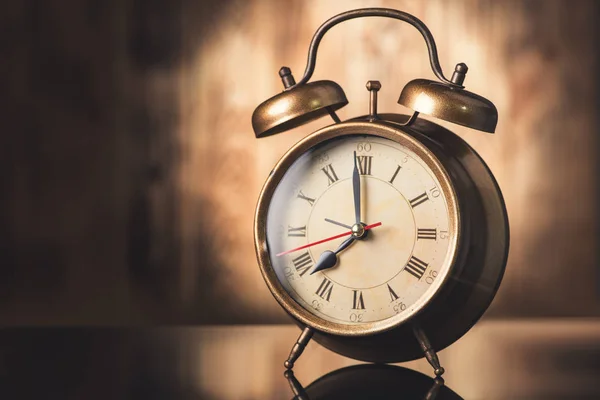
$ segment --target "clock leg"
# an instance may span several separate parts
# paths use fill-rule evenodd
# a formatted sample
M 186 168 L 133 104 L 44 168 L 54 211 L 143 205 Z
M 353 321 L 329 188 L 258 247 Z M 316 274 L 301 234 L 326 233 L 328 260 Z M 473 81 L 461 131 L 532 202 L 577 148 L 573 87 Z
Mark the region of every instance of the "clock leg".
M 289 369 L 293 368 L 295 362 L 300 356 L 304 350 L 306 346 L 312 337 L 313 331 L 310 327 L 305 327 L 297 340 L 290 353 L 287 360 L 284 363 L 285 368 Z
M 296 379 L 292 370 L 287 370 L 284 372 L 284 376 L 287 380 L 294 395 L 294 400 L 309 400 L 309 398 L 300 382 Z
M 428 339 L 423 330 L 419 327 L 414 327 L 413 331 L 417 340 L 423 351 L 427 360 L 434 369 L 435 375 L 439 377 L 444 374 L 445 371 L 443 367 L 441 367 L 438 357 L 435 351 L 432 347 Z
M 443 387 L 445 383 L 443 378 L 439 377 L 436 377 L 432 386 L 429 390 L 424 398 L 424 400 L 432 400 L 436 399 L 441 387 Z

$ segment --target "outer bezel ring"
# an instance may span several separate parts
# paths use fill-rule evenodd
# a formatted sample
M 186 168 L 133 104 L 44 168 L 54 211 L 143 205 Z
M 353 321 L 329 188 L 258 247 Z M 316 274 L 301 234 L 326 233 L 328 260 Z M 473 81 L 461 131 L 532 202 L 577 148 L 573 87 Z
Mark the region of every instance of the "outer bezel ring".
M 414 138 L 397 128 L 375 122 L 346 122 L 323 128 L 306 137 L 291 148 L 276 165 L 267 179 L 259 197 L 254 220 L 254 230 L 255 248 L 260 269 L 267 286 L 280 305 L 292 316 L 303 324 L 325 333 L 344 336 L 367 336 L 387 331 L 405 323 L 426 308 L 440 291 L 452 273 L 458 253 L 457 245 L 460 241 L 460 214 L 458 198 L 447 170 L 429 149 Z M 440 188 L 447 202 L 449 216 L 448 237 L 450 253 L 443 266 L 448 272 L 440 279 L 436 279 L 427 295 L 423 296 L 407 311 L 384 320 L 354 325 L 346 325 L 325 320 L 310 312 L 294 300 L 287 292 L 279 281 L 271 263 L 266 238 L 266 224 L 268 209 L 275 190 L 286 172 L 297 158 L 313 147 L 323 142 L 340 136 L 365 134 L 377 136 L 391 140 L 406 147 L 417 155 L 433 172 L 440 184 Z

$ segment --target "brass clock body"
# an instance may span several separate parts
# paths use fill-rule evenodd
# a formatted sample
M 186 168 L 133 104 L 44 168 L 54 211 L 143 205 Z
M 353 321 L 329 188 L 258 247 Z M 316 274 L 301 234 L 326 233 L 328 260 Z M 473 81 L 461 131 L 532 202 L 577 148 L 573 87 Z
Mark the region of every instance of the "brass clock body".
M 422 357 L 423 352 L 413 332 L 415 325 L 427 332 L 431 345 L 438 351 L 448 346 L 467 332 L 488 307 L 497 290 L 503 275 L 508 251 L 508 224 L 505 207 L 500 190 L 488 167 L 472 148 L 456 135 L 442 127 L 426 120 L 419 119 L 410 127 L 401 126 L 409 117 L 395 114 L 385 114 L 370 123 L 365 117 L 323 128 L 297 143 L 280 161 L 269 176 L 260 196 L 255 217 L 255 245 L 261 272 L 269 288 L 278 302 L 300 325 L 315 328 L 313 339 L 333 351 L 355 359 L 376 362 L 400 362 Z M 318 144 L 339 136 L 366 134 L 417 145 L 425 158 L 442 167 L 438 177 L 444 191 L 453 202 L 450 206 L 452 219 L 450 232 L 455 251 L 449 271 L 444 280 L 439 281 L 439 287 L 413 315 L 400 320 L 392 318 L 373 324 L 341 325 L 321 319 L 296 302 L 280 283 L 273 268 L 266 238 L 266 223 L 268 210 L 274 190 L 289 167 L 297 157 Z

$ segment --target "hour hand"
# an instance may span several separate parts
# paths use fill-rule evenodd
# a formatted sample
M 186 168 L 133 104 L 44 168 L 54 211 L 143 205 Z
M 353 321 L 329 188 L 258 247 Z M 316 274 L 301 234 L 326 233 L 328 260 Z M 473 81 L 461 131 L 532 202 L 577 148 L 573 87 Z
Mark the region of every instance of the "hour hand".
M 311 275 L 319 271 L 327 269 L 334 267 L 337 263 L 338 259 L 337 254 L 345 249 L 349 246 L 356 240 L 354 236 L 351 236 L 341 243 L 339 247 L 335 251 L 335 252 L 328 250 L 322 253 L 319 259 L 312 272 L 310 273 Z

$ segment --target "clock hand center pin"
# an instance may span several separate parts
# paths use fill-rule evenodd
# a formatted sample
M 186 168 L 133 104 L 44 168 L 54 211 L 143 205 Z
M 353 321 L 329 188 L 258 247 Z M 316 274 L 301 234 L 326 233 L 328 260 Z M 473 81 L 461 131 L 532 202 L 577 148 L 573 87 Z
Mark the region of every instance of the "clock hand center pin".
M 311 275 L 319 271 L 327 269 L 334 267 L 337 263 L 338 259 L 337 254 L 344 250 L 352 244 L 355 240 L 364 238 L 368 232 L 368 228 L 372 226 L 367 226 L 363 223 L 359 223 L 352 226 L 351 232 L 351 236 L 343 242 L 340 245 L 335 251 L 326 250 L 326 251 L 322 253 L 319 259 L 312 272 L 310 273 Z M 377 223 L 380 225 L 382 223 Z

